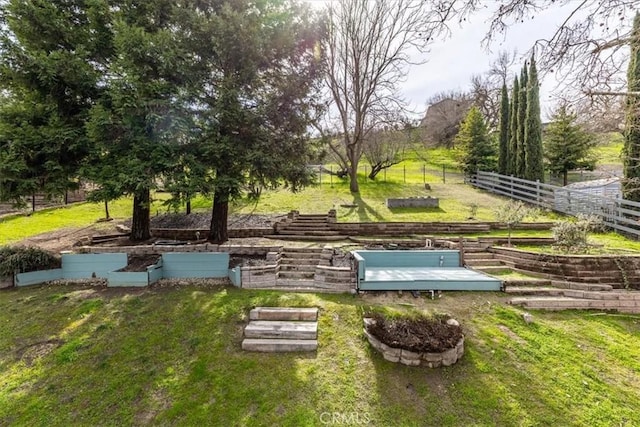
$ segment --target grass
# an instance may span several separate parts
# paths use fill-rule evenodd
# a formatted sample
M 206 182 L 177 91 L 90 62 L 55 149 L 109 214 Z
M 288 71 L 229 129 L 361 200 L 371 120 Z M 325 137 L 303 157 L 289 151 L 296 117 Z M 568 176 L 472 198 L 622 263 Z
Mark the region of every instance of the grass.
M 2 291 L 0 299 L 0 425 L 114 425 L 319 426 L 336 413 L 350 426 L 366 420 L 377 426 L 467 425 L 490 426 L 575 425 L 582 426 L 639 425 L 640 371 L 640 320 L 637 316 L 597 315 L 576 312 L 534 313 L 534 324 L 525 324 L 518 309 L 504 304 L 500 293 L 445 293 L 440 300 L 416 299 L 410 296 L 362 296 L 299 294 L 196 287 L 159 288 L 143 291 L 93 289 L 80 286 L 49 286 Z M 387 362 L 369 346 L 362 334 L 362 313 L 378 306 L 432 312 L 448 312 L 461 321 L 466 335 L 466 352 L 459 364 L 443 369 L 411 368 Z M 319 306 L 319 348 L 316 354 L 273 354 L 245 353 L 239 347 L 249 308 L 258 305 Z

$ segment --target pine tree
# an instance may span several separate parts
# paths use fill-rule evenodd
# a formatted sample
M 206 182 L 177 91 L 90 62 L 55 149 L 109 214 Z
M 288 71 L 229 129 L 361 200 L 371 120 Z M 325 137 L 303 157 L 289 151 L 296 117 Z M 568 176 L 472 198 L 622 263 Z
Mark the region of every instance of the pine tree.
M 503 84 L 501 94 L 500 114 L 499 135 L 499 148 L 498 169 L 498 173 L 503 174 L 508 174 L 510 158 L 509 148 L 509 128 L 510 124 L 509 119 L 509 107 L 508 90 L 505 82 Z
M 542 127 L 540 114 L 539 85 L 534 57 L 532 54 L 529 70 L 527 88 L 527 104 L 524 134 L 525 147 L 525 169 L 524 178 L 531 181 L 538 181 L 543 182 L 544 178 L 544 166 L 542 136 Z
M 544 153 L 547 163 L 547 167 L 553 174 L 561 174 L 563 177 L 563 185 L 567 185 L 568 181 L 568 172 L 579 168 L 583 168 L 591 170 L 595 167 L 596 160 L 591 150 L 596 146 L 596 141 L 592 135 L 582 129 L 576 122 L 577 116 L 568 112 L 566 106 L 562 105 L 552 116 L 552 121 L 545 132 Z
M 527 103 L 527 98 L 528 78 L 526 64 L 522 69 L 521 73 L 518 97 L 517 128 L 517 144 L 515 176 L 519 178 L 524 178 L 526 161 L 525 154 L 525 130 Z
M 625 138 L 623 152 L 623 167 L 624 171 L 623 188 L 623 197 L 628 200 L 640 202 L 640 97 L 636 94 L 628 94 L 626 100 L 626 111 Z M 630 44 L 631 50 L 627 76 L 628 84 L 627 82 L 628 92 L 640 92 L 640 13 L 636 13 L 633 27 L 631 40 Z
M 487 128 L 482 114 L 476 106 L 472 107 L 461 125 L 460 130 L 455 139 L 457 150 L 457 156 L 460 166 L 464 173 L 468 176 L 475 174 L 480 170 L 485 171 L 495 170 L 497 153 L 496 148 L 489 137 Z
M 515 76 L 512 90 L 509 120 L 509 160 L 507 174 L 515 176 L 517 169 L 517 157 L 518 147 L 517 143 L 518 133 L 518 113 L 519 91 L 519 81 L 517 76 Z

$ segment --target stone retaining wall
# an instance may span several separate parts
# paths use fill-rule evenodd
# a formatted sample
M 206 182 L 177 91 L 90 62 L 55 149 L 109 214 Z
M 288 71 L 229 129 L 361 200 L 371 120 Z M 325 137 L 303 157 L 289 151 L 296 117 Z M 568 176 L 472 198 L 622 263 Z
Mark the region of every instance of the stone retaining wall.
M 433 368 L 444 366 L 450 366 L 454 364 L 461 358 L 464 353 L 464 335 L 458 342 L 455 347 L 440 353 L 419 353 L 410 351 L 403 349 L 391 347 L 383 343 L 367 331 L 365 326 L 364 332 L 371 345 L 382 354 L 385 360 L 396 363 L 401 363 L 408 366 L 426 366 Z
M 550 279 L 582 283 L 607 284 L 617 288 L 627 288 L 640 289 L 640 256 L 624 255 L 556 255 L 536 253 L 509 248 L 491 248 L 497 259 L 513 269 L 525 272 L 534 273 Z
M 155 237 L 179 240 L 189 240 L 206 239 L 209 233 L 209 229 L 178 229 L 156 228 L 151 228 L 151 234 Z M 274 234 L 274 227 L 265 227 L 263 228 L 254 228 L 232 229 L 228 229 L 229 238 L 244 238 L 261 237 Z
M 331 230 L 339 232 L 341 235 L 354 236 L 376 235 L 379 236 L 404 236 L 414 234 L 456 234 L 469 233 L 488 232 L 492 230 L 503 230 L 507 228 L 504 225 L 496 222 L 471 222 L 467 223 L 457 222 L 389 222 L 379 223 L 373 222 L 369 223 L 363 222 L 358 223 L 337 223 L 331 224 Z M 551 229 L 554 223 L 522 223 L 513 229 L 525 229 L 546 230 Z

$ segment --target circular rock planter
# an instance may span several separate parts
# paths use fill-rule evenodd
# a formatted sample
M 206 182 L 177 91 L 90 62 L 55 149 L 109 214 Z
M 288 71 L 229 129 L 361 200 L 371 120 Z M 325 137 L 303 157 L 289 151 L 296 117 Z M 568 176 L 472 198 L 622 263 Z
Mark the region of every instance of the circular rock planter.
M 378 315 L 365 318 L 364 332 L 371 345 L 382 354 L 385 360 L 410 366 L 427 366 L 431 368 L 454 365 L 464 354 L 464 336 L 458 322 L 454 319 L 441 316 L 442 317 L 411 319 L 393 319 L 389 320 Z

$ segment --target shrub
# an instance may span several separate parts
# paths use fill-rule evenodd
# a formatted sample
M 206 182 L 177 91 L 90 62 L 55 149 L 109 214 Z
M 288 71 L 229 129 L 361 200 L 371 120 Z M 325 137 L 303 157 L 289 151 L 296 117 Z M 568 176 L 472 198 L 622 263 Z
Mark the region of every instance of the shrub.
M 557 246 L 566 251 L 577 252 L 586 250 L 589 246 L 588 239 L 588 232 L 597 231 L 602 228 L 602 223 L 601 219 L 595 216 L 578 215 L 576 220 L 572 221 L 568 220 L 558 221 L 552 229 L 553 236 Z
M 61 264 L 60 258 L 54 254 L 48 251 L 34 247 L 14 246 L 16 247 L 5 246 L 0 248 L 0 277 L 6 277 L 11 276 L 16 272 L 21 273 L 55 268 L 59 268 Z

